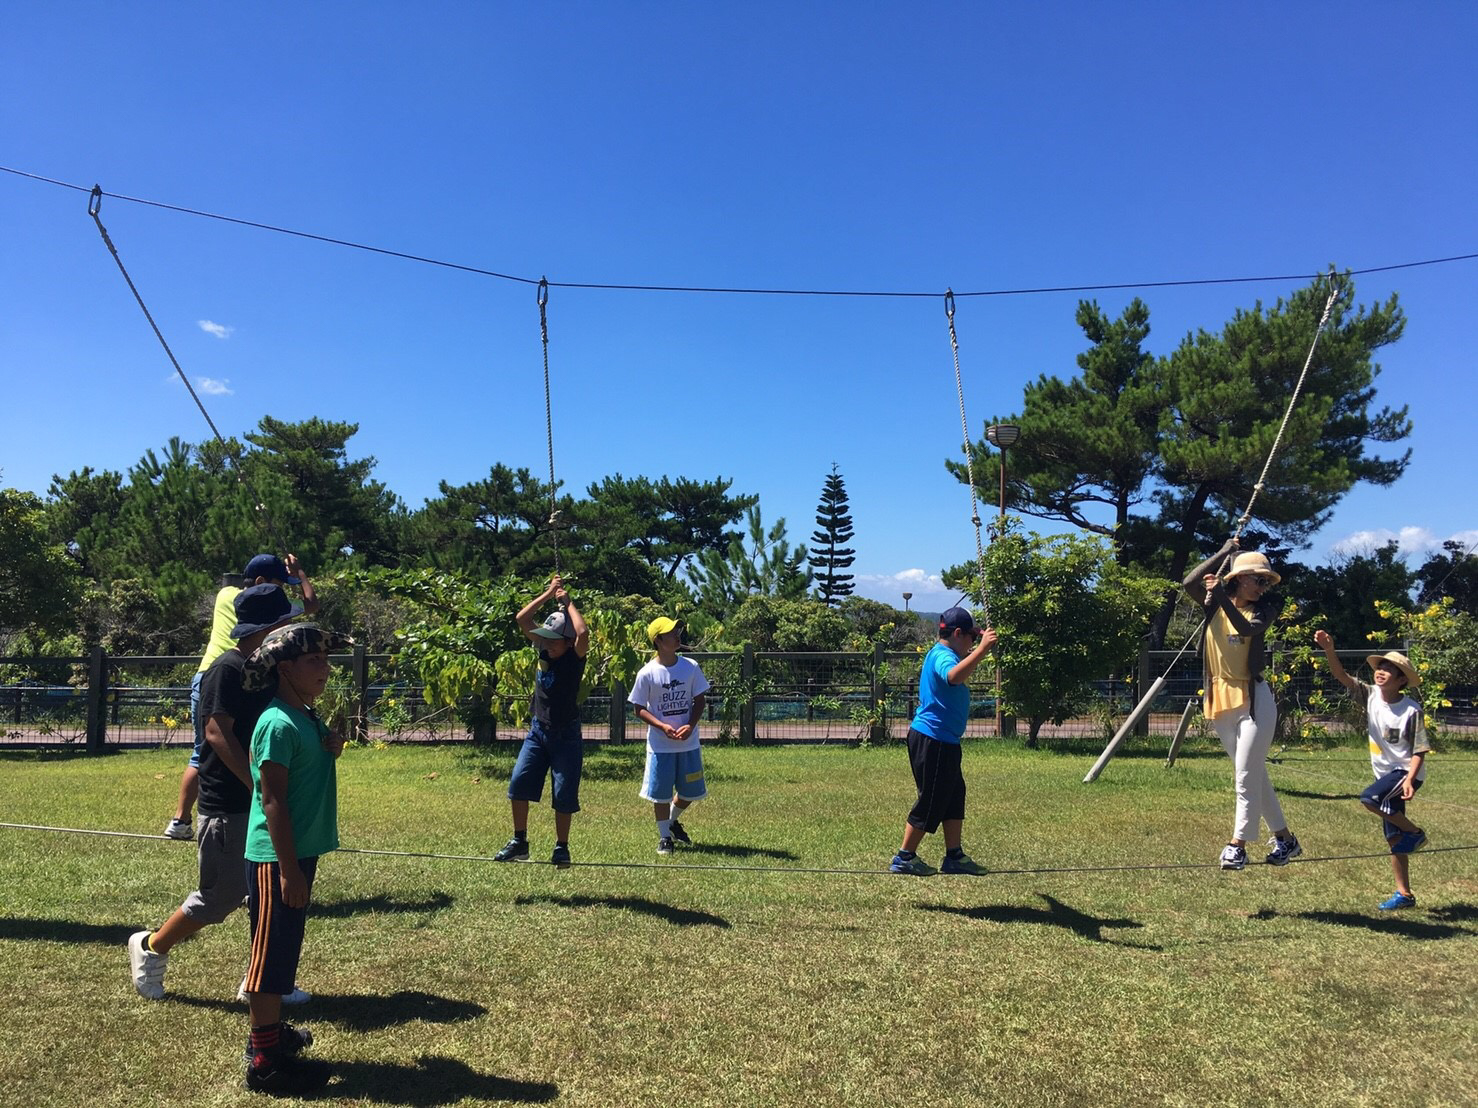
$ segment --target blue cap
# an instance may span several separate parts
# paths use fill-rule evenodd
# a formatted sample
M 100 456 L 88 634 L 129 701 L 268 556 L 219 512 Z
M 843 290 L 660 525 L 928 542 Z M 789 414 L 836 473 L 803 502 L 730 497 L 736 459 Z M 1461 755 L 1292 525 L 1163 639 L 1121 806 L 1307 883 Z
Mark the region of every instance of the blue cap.
M 243 575 L 249 582 L 264 576 L 268 581 L 296 585 L 301 584 L 300 579 L 289 575 L 286 565 L 278 556 L 270 554 L 258 554 L 247 563 Z
M 229 634 L 236 640 L 276 627 L 296 614 L 294 607 L 281 587 L 275 584 L 259 584 L 239 591 L 233 601 L 238 621 Z
M 939 621 L 939 630 L 941 638 L 955 630 L 973 631 L 975 626 L 972 614 L 967 610 L 961 607 L 952 607 L 941 614 Z

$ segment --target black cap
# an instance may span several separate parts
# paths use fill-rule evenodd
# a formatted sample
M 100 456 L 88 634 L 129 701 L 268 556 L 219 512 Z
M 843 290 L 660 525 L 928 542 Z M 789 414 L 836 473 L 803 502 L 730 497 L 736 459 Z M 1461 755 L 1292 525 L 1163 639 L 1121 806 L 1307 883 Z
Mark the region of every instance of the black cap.
M 295 614 L 294 607 L 281 586 L 274 584 L 260 584 L 241 590 L 233 600 L 238 623 L 230 631 L 232 638 L 239 640 L 255 633 L 267 630 L 277 626 Z

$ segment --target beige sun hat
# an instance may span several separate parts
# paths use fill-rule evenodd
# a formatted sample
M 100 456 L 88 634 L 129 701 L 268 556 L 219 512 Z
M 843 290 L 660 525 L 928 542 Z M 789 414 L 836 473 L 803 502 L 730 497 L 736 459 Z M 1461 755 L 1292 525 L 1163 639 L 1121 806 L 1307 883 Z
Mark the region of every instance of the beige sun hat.
M 1402 652 L 1391 651 L 1381 655 L 1374 654 L 1367 656 L 1366 660 L 1373 670 L 1382 662 L 1388 662 L 1401 670 L 1407 681 L 1407 687 L 1412 688 L 1420 687 L 1421 678 L 1407 657 Z
M 1227 579 L 1238 576 L 1249 575 L 1263 575 L 1271 577 L 1273 586 L 1281 582 L 1281 576 L 1274 571 L 1266 555 L 1260 552 L 1252 551 L 1237 554 L 1230 569 L 1226 575 Z

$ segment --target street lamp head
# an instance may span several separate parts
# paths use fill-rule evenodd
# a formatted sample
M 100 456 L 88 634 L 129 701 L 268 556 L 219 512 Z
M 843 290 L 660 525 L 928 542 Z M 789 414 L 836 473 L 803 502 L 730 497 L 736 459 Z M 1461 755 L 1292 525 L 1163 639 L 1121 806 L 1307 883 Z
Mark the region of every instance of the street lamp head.
M 986 427 L 986 437 L 991 443 L 999 448 L 1004 449 L 1013 445 L 1020 439 L 1020 429 L 1017 425 L 1003 424 L 993 424 Z

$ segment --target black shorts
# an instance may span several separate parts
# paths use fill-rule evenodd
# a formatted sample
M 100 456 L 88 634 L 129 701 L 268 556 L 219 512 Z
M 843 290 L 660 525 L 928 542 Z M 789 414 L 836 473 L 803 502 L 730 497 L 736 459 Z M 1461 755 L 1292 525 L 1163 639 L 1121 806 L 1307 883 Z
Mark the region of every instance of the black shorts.
M 929 833 L 935 832 L 943 820 L 964 820 L 966 789 L 962 769 L 962 749 L 960 744 L 941 742 L 910 728 L 907 738 L 911 766 L 918 791 L 917 799 L 907 818 L 908 823 Z
M 250 958 L 244 987 L 246 992 L 288 994 L 293 992 L 305 931 L 307 908 L 291 908 L 284 903 L 281 895 L 280 868 L 278 862 L 258 863 L 247 860 L 246 866 L 250 931 Z M 309 887 L 310 902 L 317 861 L 316 857 L 297 860 Z

